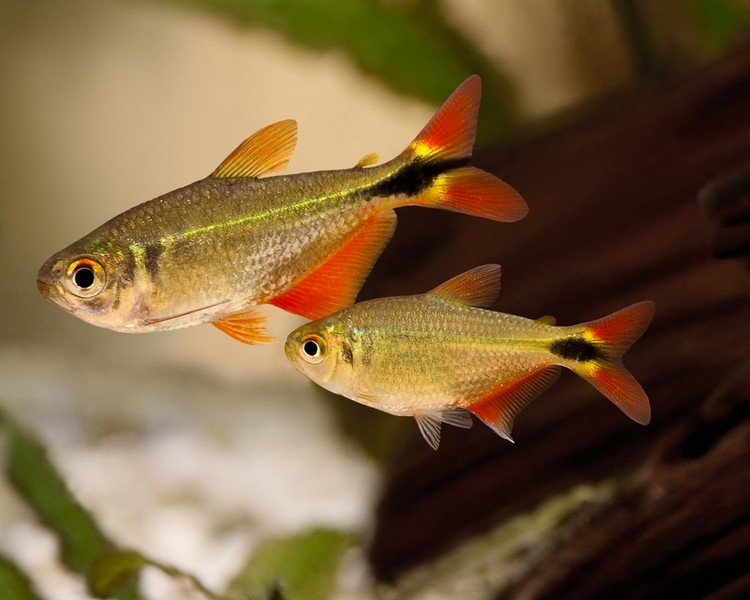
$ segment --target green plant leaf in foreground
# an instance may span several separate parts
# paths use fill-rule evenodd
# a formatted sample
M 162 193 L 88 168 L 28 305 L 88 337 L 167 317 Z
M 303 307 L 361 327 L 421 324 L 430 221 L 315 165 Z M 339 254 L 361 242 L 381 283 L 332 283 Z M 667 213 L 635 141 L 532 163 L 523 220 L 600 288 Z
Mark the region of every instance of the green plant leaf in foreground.
M 732 43 L 736 42 L 740 33 L 747 28 L 750 12 L 746 3 L 739 0 L 689 0 L 687 8 L 697 34 L 700 38 L 706 52 L 712 56 L 720 56 Z
M 170 565 L 158 562 L 132 550 L 118 550 L 102 556 L 98 559 L 87 576 L 88 588 L 98 597 L 108 597 L 112 594 L 129 586 L 137 584 L 138 577 L 143 567 L 153 567 L 176 579 L 181 579 L 185 581 L 195 590 L 210 600 L 215 600 L 219 598 L 209 590 L 194 576 Z
M 230 585 L 227 596 L 230 600 L 269 600 L 273 598 L 282 598 L 286 600 L 325 600 L 330 597 L 335 581 L 335 576 L 343 554 L 352 542 L 352 534 L 326 528 L 317 528 L 312 530 L 288 537 L 269 540 L 254 552 L 243 570 L 238 574 Z
M 6 470 L 8 479 L 20 495 L 31 507 L 42 521 L 56 533 L 60 541 L 62 562 L 72 571 L 85 575 L 91 570 L 97 560 L 115 550 L 115 545 L 101 531 L 93 518 L 77 501 L 50 461 L 44 448 L 38 441 L 15 425 L 6 415 L 0 413 L 0 425 L 6 434 L 7 456 Z M 138 597 L 135 585 L 126 585 L 118 590 L 114 597 L 124 600 Z
M 29 579 L 15 564 L 5 557 L 0 554 L 0 598 L 4 599 L 23 600 L 39 600 L 37 595 L 33 592 L 31 583 Z
M 135 600 L 138 596 L 138 578 L 142 569 L 147 566 L 159 569 L 171 577 L 184 580 L 205 597 L 211 599 L 217 598 L 196 577 L 169 565 L 155 561 L 132 550 L 120 548 L 100 530 L 93 516 L 79 504 L 49 459 L 46 450 L 37 440 L 17 426 L 8 416 L 0 411 L 0 432 L 5 433 L 6 447 L 6 475 L 9 481 L 45 524 L 57 535 L 60 541 L 62 561 L 68 569 L 85 576 L 89 593 L 99 598 L 115 598 L 119 600 Z M 22 595 L 25 588 L 31 594 L 27 578 L 12 564 L 0 556 L 0 600 L 36 598 L 32 595 Z M 7 590 L 20 590 L 16 595 Z
M 147 560 L 137 552 L 129 551 L 116 551 L 102 556 L 96 561 L 87 575 L 88 588 L 98 597 L 106 597 L 120 589 L 137 585 L 137 578 L 142 568 L 148 564 Z
M 59 535 L 63 562 L 74 571 L 84 573 L 91 568 L 98 556 L 111 549 L 113 545 L 99 529 L 91 515 L 78 503 L 50 461 L 45 450 L 39 442 L 12 423 L 4 416 L 0 416 L 0 420 L 7 434 L 7 475 L 10 482 L 35 511 L 41 519 Z
M 472 43 L 444 18 L 434 2 L 387 2 L 380 0 L 179 0 L 183 2 L 201 6 L 245 24 L 264 26 L 277 31 L 296 43 L 309 48 L 343 50 L 364 71 L 377 77 L 398 91 L 414 95 L 437 105 L 443 102 L 460 82 L 473 73 L 482 74 L 484 85 L 479 131 L 480 142 L 508 137 L 517 123 L 516 98 L 509 83 Z

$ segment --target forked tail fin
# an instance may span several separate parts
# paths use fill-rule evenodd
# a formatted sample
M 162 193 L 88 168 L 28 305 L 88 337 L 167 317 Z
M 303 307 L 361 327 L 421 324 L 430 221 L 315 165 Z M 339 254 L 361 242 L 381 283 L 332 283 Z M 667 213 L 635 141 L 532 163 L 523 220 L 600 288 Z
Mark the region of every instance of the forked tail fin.
M 400 157 L 406 159 L 404 168 L 390 183 L 392 193 L 401 193 L 410 197 L 408 204 L 445 209 L 504 222 L 517 221 L 528 214 L 528 207 L 523 199 L 512 187 L 495 176 L 470 165 L 470 161 L 476 136 L 477 117 L 481 94 L 481 78 L 477 75 L 472 75 L 457 88 Z
M 644 426 L 650 422 L 651 414 L 649 399 L 641 386 L 622 364 L 622 356 L 635 341 L 642 336 L 653 318 L 655 307 L 654 302 L 644 301 L 632 305 L 604 318 L 583 324 L 586 328 L 583 341 L 578 349 L 578 357 L 565 364 L 591 384 L 624 412 L 629 418 Z M 569 343 L 568 348 L 569 352 L 576 351 Z M 558 354 L 564 353 L 564 348 L 560 345 Z M 559 343 L 563 344 L 567 341 L 563 340 Z

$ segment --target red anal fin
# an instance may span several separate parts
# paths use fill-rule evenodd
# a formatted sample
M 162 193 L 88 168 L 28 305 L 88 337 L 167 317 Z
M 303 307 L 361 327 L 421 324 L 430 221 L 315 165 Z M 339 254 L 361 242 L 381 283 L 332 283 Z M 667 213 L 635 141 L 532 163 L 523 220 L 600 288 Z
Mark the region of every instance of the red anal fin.
M 511 433 L 514 421 L 517 415 L 537 397 L 547 389 L 558 379 L 561 370 L 559 366 L 553 365 L 540 368 L 513 381 L 493 390 L 489 394 L 467 406 L 466 409 L 477 416 L 500 436 L 512 442 Z
M 256 309 L 251 309 L 246 311 L 226 316 L 219 320 L 212 322 L 212 325 L 233 338 L 243 343 L 250 344 L 263 344 L 274 343 L 276 340 L 268 334 L 265 326 L 268 320 L 268 316 L 260 312 Z
M 295 284 L 292 288 L 270 300 L 270 304 L 310 319 L 321 318 L 353 304 L 360 289 L 375 263 L 393 234 L 396 224 L 396 215 L 391 209 L 376 214 L 366 221 L 344 245 L 329 259 L 319 267 Z

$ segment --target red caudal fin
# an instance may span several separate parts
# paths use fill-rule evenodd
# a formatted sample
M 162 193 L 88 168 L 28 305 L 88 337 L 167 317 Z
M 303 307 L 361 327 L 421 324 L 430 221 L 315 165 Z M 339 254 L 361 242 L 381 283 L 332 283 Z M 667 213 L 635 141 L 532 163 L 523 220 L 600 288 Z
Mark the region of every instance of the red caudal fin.
M 584 324 L 586 329 L 582 339 L 594 349 L 590 358 L 586 360 L 571 360 L 565 364 L 586 380 L 623 411 L 626 415 L 639 424 L 645 425 L 650 422 L 651 414 L 649 399 L 641 386 L 622 364 L 622 356 L 635 341 L 642 336 L 653 318 L 655 307 L 653 302 L 643 301 L 632 305 L 604 318 Z
M 445 172 L 436 177 L 433 184 L 425 194 L 425 205 L 503 222 L 511 222 L 519 220 L 527 215 L 528 208 L 525 202 L 513 188 L 492 174 L 472 166 L 466 166 Z
M 476 136 L 477 119 L 481 96 L 481 78 L 477 75 L 472 75 L 457 87 L 410 145 L 408 150 L 414 157 L 426 162 L 438 162 L 455 159 L 471 158 Z
M 467 79 L 455 90 L 403 154 L 406 159 L 406 164 L 400 177 L 405 187 L 405 194 L 410 197 L 409 204 L 445 209 L 504 222 L 516 221 L 527 215 L 528 208 L 524 200 L 512 187 L 495 176 L 469 165 L 476 136 L 477 116 L 481 94 L 481 79 L 476 74 Z

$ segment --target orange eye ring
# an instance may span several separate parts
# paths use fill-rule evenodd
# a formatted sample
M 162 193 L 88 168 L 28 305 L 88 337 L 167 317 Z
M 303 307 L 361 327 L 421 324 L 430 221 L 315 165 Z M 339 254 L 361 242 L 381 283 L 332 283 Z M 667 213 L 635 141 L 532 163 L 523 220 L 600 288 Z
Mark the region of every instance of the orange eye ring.
M 72 261 L 67 268 L 64 283 L 68 291 L 77 296 L 83 298 L 90 298 L 99 294 L 104 288 L 106 284 L 106 274 L 101 264 L 93 259 L 86 257 L 82 257 Z
M 325 358 L 326 350 L 326 344 L 324 339 L 320 336 L 316 334 L 310 334 L 302 337 L 299 352 L 302 358 L 307 362 L 313 364 L 318 364 Z

